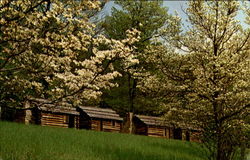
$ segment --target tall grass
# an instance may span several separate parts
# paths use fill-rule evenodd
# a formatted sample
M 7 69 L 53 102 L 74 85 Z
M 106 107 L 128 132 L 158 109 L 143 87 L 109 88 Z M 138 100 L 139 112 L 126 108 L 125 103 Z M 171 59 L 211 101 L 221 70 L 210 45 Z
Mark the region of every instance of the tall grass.
M 196 144 L 182 141 L 172 140 L 168 140 L 160 138 L 152 138 L 144 136 L 140 136 L 124 134 L 120 134 L 100 132 L 81 130 L 45 127 L 19 124 L 7 122 L 0 122 L 0 159 L 5 160 L 201 160 L 205 158 L 204 150 Z

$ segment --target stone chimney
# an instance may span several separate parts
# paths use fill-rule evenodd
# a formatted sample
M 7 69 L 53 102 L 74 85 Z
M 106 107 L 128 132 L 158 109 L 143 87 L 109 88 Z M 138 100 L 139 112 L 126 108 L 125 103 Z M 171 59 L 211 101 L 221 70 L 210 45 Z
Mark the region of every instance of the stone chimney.
M 133 132 L 133 118 L 134 114 L 131 112 L 129 112 L 129 133 L 132 134 Z
M 29 101 L 25 101 L 24 108 L 25 108 L 24 112 L 26 112 L 24 114 L 25 116 L 24 120 L 25 124 L 30 124 L 32 116 L 32 113 L 30 107 L 30 102 Z

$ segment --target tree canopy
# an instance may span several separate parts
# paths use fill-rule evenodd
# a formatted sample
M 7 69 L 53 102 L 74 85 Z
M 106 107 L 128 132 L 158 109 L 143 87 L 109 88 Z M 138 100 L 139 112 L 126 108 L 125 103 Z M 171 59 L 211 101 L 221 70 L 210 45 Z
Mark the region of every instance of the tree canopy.
M 134 53 L 141 63 L 137 64 L 126 70 L 117 63 L 114 67 L 121 72 L 123 76 L 117 80 L 119 86 L 118 88 L 114 88 L 109 91 L 104 95 L 103 99 L 106 103 L 115 108 L 119 108 L 124 112 L 129 112 L 146 113 L 144 114 L 152 113 L 155 109 L 151 107 L 146 107 L 151 103 L 148 96 L 146 99 L 144 94 L 143 96 L 137 88 L 137 84 L 140 78 L 145 78 L 145 72 L 151 68 L 144 60 L 144 51 L 149 45 L 153 44 L 155 39 L 158 39 L 164 35 L 166 37 L 176 32 L 180 32 L 180 22 L 178 17 L 168 14 L 166 7 L 163 7 L 163 1 L 145 1 L 141 0 L 137 1 L 129 1 L 127 0 L 123 1 L 115 1 L 115 4 L 122 8 L 118 9 L 114 7 L 112 8 L 111 15 L 106 17 L 100 24 L 103 27 L 104 33 L 107 37 L 117 39 L 117 40 L 125 38 L 125 31 L 129 29 L 134 28 L 140 31 L 140 40 L 132 45 L 136 48 Z
M 166 8 L 162 6 L 162 1 L 115 1 L 122 9 L 113 8 L 111 16 L 106 17 L 101 23 L 94 23 L 89 19 L 99 11 L 102 4 L 98 1 L 82 0 L 1 0 L 0 6 L 0 106 L 19 106 L 28 99 L 37 98 L 44 98 L 52 100 L 52 102 L 67 101 L 75 105 L 80 103 L 85 104 L 102 98 L 110 104 L 122 108 L 126 111 L 134 111 L 136 105 L 142 107 L 141 111 L 149 113 L 156 106 L 161 107 L 160 111 L 168 121 L 173 122 L 176 127 L 185 125 L 201 133 L 203 142 L 210 154 L 210 159 L 223 160 L 229 160 L 234 159 L 239 147 L 244 155 L 244 149 L 250 145 L 250 118 L 250 29 L 242 26 L 235 16 L 242 10 L 246 15 L 246 23 L 250 26 L 250 9 L 236 1 L 208 1 L 202 0 L 190 1 L 186 13 L 191 26 L 186 32 L 181 31 L 179 17 L 168 14 Z M 103 26 L 103 32 L 95 32 Z M 145 110 L 146 106 L 151 108 Z M 103 91 L 105 95 L 101 97 Z
M 138 40 L 134 38 L 138 31 L 133 30 L 129 31 L 127 39 L 121 40 L 108 39 L 101 35 L 97 36 L 93 33 L 96 26 L 89 21 L 89 13 L 95 10 L 99 10 L 99 1 L 71 1 L 29 0 L 21 1 L 5 0 L 0 2 L 0 26 L 1 30 L 0 39 L 0 44 L 1 48 L 0 55 L 0 81 L 1 103 L 17 102 L 21 102 L 31 97 L 49 98 L 55 100 L 67 100 L 76 103 L 83 103 L 88 100 L 97 98 L 102 94 L 101 89 L 116 86 L 111 80 L 121 74 L 113 69 L 112 63 L 119 58 L 125 67 L 138 62 L 131 53 L 133 48 L 126 46 Z
M 250 47 L 250 30 L 242 28 L 241 24 L 235 18 L 240 10 L 239 2 L 235 1 L 191 1 L 187 10 L 187 14 L 192 27 L 186 33 L 176 34 L 174 43 L 169 46 L 154 46 L 149 49 L 149 54 L 148 61 L 154 63 L 156 67 L 157 72 L 143 82 L 141 89 L 146 92 L 150 91 L 155 94 L 158 101 L 162 99 L 162 105 L 166 117 L 171 120 L 175 120 L 176 124 L 182 125 L 185 124 L 201 130 L 204 142 L 210 151 L 212 159 L 223 160 L 233 159 L 238 146 L 245 145 L 249 139 L 248 131 L 249 133 L 249 122 L 250 94 Z

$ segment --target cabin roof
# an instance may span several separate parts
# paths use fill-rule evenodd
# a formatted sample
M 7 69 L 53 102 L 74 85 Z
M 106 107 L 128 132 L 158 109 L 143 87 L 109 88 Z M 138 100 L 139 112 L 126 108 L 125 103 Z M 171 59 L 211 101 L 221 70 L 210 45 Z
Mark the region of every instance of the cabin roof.
M 56 113 L 70 114 L 75 115 L 80 115 L 80 113 L 76 111 L 76 108 L 65 107 L 52 105 L 46 105 L 48 104 L 44 105 L 38 108 L 40 109 L 38 110 L 45 111 Z
M 37 108 L 42 111 L 44 111 L 56 113 L 69 114 L 76 115 L 80 115 L 80 114 L 76 109 L 76 108 L 71 105 L 70 104 L 65 102 L 61 102 L 56 104 L 52 104 L 51 101 L 44 99 L 33 99 L 32 102 L 33 103 L 37 104 L 38 106 Z
M 166 123 L 166 122 L 163 118 L 151 116 L 139 115 L 135 115 L 135 117 L 136 117 L 141 120 L 141 121 L 147 125 L 162 126 L 170 126 L 170 124 Z
M 100 108 L 92 106 L 80 106 L 78 107 L 90 117 L 93 118 L 109 119 L 113 120 L 117 120 L 121 121 L 123 120 L 114 110 L 106 108 Z

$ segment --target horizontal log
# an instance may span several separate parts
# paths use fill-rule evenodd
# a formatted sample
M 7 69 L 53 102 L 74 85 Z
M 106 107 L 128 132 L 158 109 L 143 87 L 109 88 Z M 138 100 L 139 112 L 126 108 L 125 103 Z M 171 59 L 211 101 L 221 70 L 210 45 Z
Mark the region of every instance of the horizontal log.
M 67 116 L 64 114 L 58 114 L 46 113 L 41 113 L 41 115 L 46 115 L 51 116 L 52 115 L 56 117 L 57 116 L 58 117 L 63 116 Z
M 158 135 L 148 134 L 149 137 L 166 137 L 162 135 Z
M 66 121 L 66 119 L 62 119 L 56 118 L 58 119 L 54 118 L 43 118 L 40 120 L 44 120 L 47 121 L 45 120 L 52 121 L 62 121 L 62 122 Z
M 162 131 L 154 131 L 150 130 L 152 131 L 148 131 L 148 133 L 165 133 Z
M 68 128 L 68 126 L 61 126 L 48 124 L 43 124 L 40 126 L 46 126 L 57 127 L 64 128 Z
M 42 124 L 42 126 L 54 126 L 59 127 L 68 128 L 68 126 L 62 125 L 49 124 Z
M 48 125 L 61 126 L 68 126 L 68 124 L 64 124 L 54 123 L 40 123 L 43 125 Z
M 41 123 L 49 123 L 62 124 L 67 124 L 67 125 L 69 124 L 62 121 L 41 121 Z
M 103 129 L 107 129 L 120 130 L 120 127 L 103 127 Z
M 67 122 L 63 120 L 53 119 L 41 119 L 41 122 L 50 122 L 63 123 L 67 123 Z
M 51 121 L 41 121 L 41 123 L 49 123 L 60 124 L 64 124 L 68 125 L 68 123 L 61 122 Z
M 165 133 L 163 132 L 147 132 L 150 134 L 159 134 L 163 135 Z
M 162 132 L 163 134 L 164 130 L 148 130 L 148 132 Z
M 57 119 L 66 120 L 66 118 L 64 117 L 40 117 L 43 119 Z
M 53 118 L 58 119 L 58 118 L 62 119 L 66 119 L 66 116 L 59 116 L 47 115 L 43 115 L 40 117 L 45 118 Z
M 153 130 L 164 131 L 166 129 L 158 128 L 148 128 L 148 130 Z
M 116 132 L 116 133 L 120 132 L 120 130 L 110 129 L 103 129 L 103 131 L 108 132 Z

